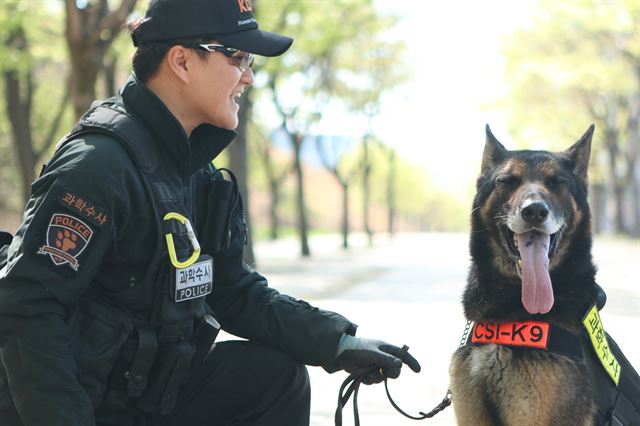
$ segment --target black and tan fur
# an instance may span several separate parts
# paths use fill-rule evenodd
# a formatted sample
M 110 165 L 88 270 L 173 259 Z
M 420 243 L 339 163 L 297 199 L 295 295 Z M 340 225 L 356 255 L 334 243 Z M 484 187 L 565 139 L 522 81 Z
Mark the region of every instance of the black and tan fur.
M 486 126 L 487 138 L 473 206 L 470 245 L 472 261 L 463 300 L 465 315 L 470 321 L 511 321 L 537 319 L 549 322 L 577 335 L 580 331 L 582 318 L 589 307 L 595 303 L 598 293 L 591 253 L 590 215 L 587 200 L 587 175 L 593 126 L 569 149 L 560 153 L 532 150 L 508 151 L 500 143 Z M 595 405 L 585 367 L 571 358 L 537 349 L 522 348 L 514 349 L 490 344 L 480 346 L 464 346 L 454 354 L 450 368 L 452 400 L 458 424 L 478 426 L 491 425 L 526 426 L 593 425 Z M 517 265 L 517 253 L 511 241 L 513 235 L 507 223 L 522 213 L 523 207 L 533 201 L 542 203 L 549 208 L 544 220 L 554 220 L 557 231 L 551 235 L 549 270 L 555 300 L 550 311 L 544 314 L 530 314 L 524 309 L 521 299 L 521 281 Z

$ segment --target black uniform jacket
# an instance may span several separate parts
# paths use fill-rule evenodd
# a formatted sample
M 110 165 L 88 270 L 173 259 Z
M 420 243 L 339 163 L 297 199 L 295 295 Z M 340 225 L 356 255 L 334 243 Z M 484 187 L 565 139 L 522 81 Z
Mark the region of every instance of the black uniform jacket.
M 107 135 L 91 134 L 72 139 L 57 150 L 42 176 L 32 184 L 32 193 L 25 210 L 23 220 L 9 249 L 8 263 L 0 274 L 0 412 L 14 405 L 25 425 L 93 425 L 96 401 L 79 382 L 73 340 L 84 336 L 73 336 L 68 319 L 79 299 L 89 290 L 100 291 L 122 307 L 143 313 L 150 308 L 148 289 L 139 288 L 155 248 L 157 237 L 153 211 L 138 170 L 122 145 Z M 238 207 L 232 217 L 231 246 L 215 256 L 213 291 L 206 299 L 224 329 L 235 335 L 277 346 L 304 364 L 321 365 L 329 371 L 336 371 L 333 359 L 342 333 L 354 334 L 356 326 L 338 314 L 320 310 L 268 287 L 265 279 L 242 263 L 244 240 L 241 212 Z M 193 205 L 196 225 L 199 216 L 206 215 L 195 188 L 204 168 L 211 170 L 210 162 L 231 142 L 236 133 L 203 124 L 188 137 L 180 124 L 157 97 L 132 76 L 121 91 L 125 108 L 150 130 L 158 146 L 161 165 L 174 178 L 168 183 L 185 196 L 185 205 Z M 206 245 L 207 235 L 198 235 L 198 239 Z

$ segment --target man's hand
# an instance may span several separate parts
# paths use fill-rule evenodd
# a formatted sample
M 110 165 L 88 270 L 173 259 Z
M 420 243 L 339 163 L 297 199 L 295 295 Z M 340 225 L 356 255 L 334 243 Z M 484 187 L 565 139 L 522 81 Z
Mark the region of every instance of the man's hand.
M 382 341 L 369 339 L 359 338 L 345 334 L 339 343 L 336 358 L 336 365 L 351 374 L 364 375 L 361 383 L 368 384 L 379 383 L 385 378 L 397 378 L 400 374 L 401 368 L 403 363 L 407 365 L 415 372 L 419 372 L 421 368 L 417 360 L 405 350 Z

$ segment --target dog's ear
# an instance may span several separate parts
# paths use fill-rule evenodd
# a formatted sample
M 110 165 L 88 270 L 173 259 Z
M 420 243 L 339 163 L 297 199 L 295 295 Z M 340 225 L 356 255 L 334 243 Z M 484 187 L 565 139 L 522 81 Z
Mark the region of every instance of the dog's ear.
M 498 141 L 492 133 L 488 123 L 486 126 L 486 140 L 482 159 L 481 172 L 483 174 L 503 160 L 507 151 L 505 147 Z
M 585 181 L 587 180 L 588 167 L 590 158 L 592 137 L 594 132 L 595 126 L 592 124 L 578 141 L 565 151 L 565 154 L 569 156 L 573 162 L 574 166 L 573 170 L 575 174 Z

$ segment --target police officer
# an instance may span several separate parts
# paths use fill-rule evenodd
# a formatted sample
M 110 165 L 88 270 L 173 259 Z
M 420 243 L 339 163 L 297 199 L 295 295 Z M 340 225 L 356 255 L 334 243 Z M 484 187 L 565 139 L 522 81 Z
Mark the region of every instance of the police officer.
M 259 30 L 249 0 L 152 0 L 143 19 L 131 25 L 133 42 L 137 48 L 133 60 L 134 73 L 116 97 L 95 104 L 61 142 L 33 187 L 21 224 L 10 246 L 0 253 L 0 425 L 304 425 L 309 423 L 310 388 L 305 364 L 360 374 L 367 384 L 398 376 L 403 362 L 417 372 L 420 366 L 409 353 L 385 342 L 355 337 L 356 325 L 337 313 L 324 311 L 268 287 L 266 280 L 241 262 L 245 238 L 244 213 L 233 175 L 212 165 L 211 161 L 233 140 L 238 122 L 238 99 L 253 81 L 251 66 L 254 55 L 277 56 L 289 49 L 293 39 Z M 219 328 L 248 340 L 213 344 Z

